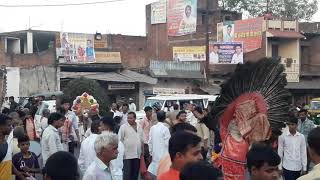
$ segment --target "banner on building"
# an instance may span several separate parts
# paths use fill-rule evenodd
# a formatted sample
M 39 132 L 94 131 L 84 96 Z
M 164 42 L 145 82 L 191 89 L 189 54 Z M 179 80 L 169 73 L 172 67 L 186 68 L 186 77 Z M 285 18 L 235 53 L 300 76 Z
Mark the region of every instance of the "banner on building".
M 210 51 L 209 58 L 209 64 L 234 64 L 243 63 L 243 46 L 242 42 L 210 42 L 209 45 L 209 53 Z
M 168 34 L 170 36 L 180 36 L 189 34 L 194 33 L 196 32 L 197 20 L 197 0 L 168 0 L 168 14 L 167 18 Z
M 162 94 L 185 94 L 185 89 L 168 88 L 167 88 L 153 88 L 153 94 L 157 95 Z
M 205 61 L 206 59 L 205 50 L 206 52 L 206 47 L 204 46 L 186 46 L 184 47 L 173 47 L 173 61 Z
M 259 18 L 254 18 L 250 19 L 234 21 L 227 21 L 223 23 L 223 28 L 221 28 L 221 23 L 217 23 L 217 41 L 230 42 L 243 42 L 243 48 L 245 53 L 253 51 L 257 49 L 261 48 L 262 42 L 262 29 L 263 21 L 264 21 L 263 17 L 257 17 Z M 222 40 L 220 39 L 223 38 Z
M 56 49 L 57 56 L 59 57 L 59 63 L 93 63 L 95 62 L 94 41 L 94 35 L 90 34 L 71 33 L 67 33 L 64 32 L 60 33 L 60 47 Z
M 120 52 L 104 52 L 96 51 L 95 54 L 96 59 L 96 63 L 121 63 L 121 57 Z
M 155 2 L 151 4 L 151 24 L 157 24 L 166 23 L 166 12 L 167 6 L 166 1 L 158 1 L 160 2 Z

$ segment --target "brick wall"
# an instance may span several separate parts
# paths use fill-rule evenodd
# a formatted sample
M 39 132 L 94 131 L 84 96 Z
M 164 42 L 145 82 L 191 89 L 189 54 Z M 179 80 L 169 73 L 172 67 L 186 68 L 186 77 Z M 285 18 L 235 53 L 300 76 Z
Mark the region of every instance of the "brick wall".
M 145 68 L 146 66 L 146 50 L 147 48 L 146 37 L 138 36 L 115 35 L 114 35 L 111 35 L 111 41 L 110 45 L 112 51 L 119 51 L 121 55 L 122 63 L 123 67 L 131 69 L 138 69 Z
M 55 64 L 55 53 L 54 49 L 50 49 L 46 51 L 41 52 L 38 54 L 9 54 L 2 52 L 4 51 L 0 49 L 0 63 L 1 65 L 5 65 L 11 67 L 31 67 L 39 65 L 44 65 L 44 66 L 48 65 L 52 65 Z

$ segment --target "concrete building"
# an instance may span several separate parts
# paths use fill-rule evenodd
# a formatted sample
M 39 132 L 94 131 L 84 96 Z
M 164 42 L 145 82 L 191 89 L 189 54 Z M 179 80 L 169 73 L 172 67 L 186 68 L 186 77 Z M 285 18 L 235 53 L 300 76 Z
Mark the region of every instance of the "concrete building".
M 59 91 L 60 87 L 60 80 L 57 75 L 60 69 L 55 64 L 55 50 L 53 47 L 55 32 L 44 31 L 26 30 L 24 31 L 20 31 L 4 33 L 0 33 L 0 64 L 6 67 L 7 75 L 7 87 L 6 96 L 24 97 L 28 97 L 38 93 Z
M 311 23 L 307 22 L 302 22 L 304 23 L 299 23 L 299 29 L 301 33 L 306 37 L 300 40 L 300 56 L 301 60 L 300 67 L 300 78 L 299 82 L 295 83 L 289 83 L 288 87 L 292 93 L 294 97 L 294 102 L 300 104 L 309 104 L 310 100 L 316 97 L 320 97 L 320 55 L 319 47 L 320 45 L 320 22 L 315 22 Z
M 108 96 L 111 101 L 114 102 L 125 99 L 133 98 L 136 104 L 140 104 L 140 84 L 144 84 L 148 85 L 157 83 L 158 80 L 140 72 L 144 71 L 147 65 L 146 53 L 145 53 L 147 46 L 146 41 L 146 37 L 136 36 L 128 36 L 120 35 L 106 34 L 101 36 L 101 39 L 94 38 L 94 46 L 96 62 L 92 63 L 64 63 L 59 60 L 58 65 L 61 69 L 60 77 L 61 81 L 61 89 L 63 90 L 68 82 L 72 79 L 77 78 L 82 76 L 91 79 L 97 80 L 100 84 L 105 89 Z M 56 44 L 59 44 L 58 40 L 60 36 L 56 36 Z M 58 57 L 59 59 L 64 57 Z

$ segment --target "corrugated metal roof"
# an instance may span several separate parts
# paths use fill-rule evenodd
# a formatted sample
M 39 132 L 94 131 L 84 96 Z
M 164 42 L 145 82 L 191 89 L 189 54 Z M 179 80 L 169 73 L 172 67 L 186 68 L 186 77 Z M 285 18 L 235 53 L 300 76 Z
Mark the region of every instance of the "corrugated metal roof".
M 137 82 L 142 82 L 150 84 L 155 84 L 157 83 L 157 79 L 155 78 L 153 78 L 144 74 L 138 73 L 133 71 L 127 70 L 123 70 L 125 71 L 121 71 L 120 74 L 126 77 L 133 79 Z
M 199 71 L 180 71 L 170 70 L 172 71 L 166 70 L 161 70 L 161 71 L 157 69 L 151 69 L 150 71 L 152 76 L 154 77 L 161 78 L 175 78 L 192 79 L 203 79 L 204 77 L 204 75 Z
M 148 76 L 143 74 L 138 73 L 133 71 L 126 70 L 119 73 L 113 72 L 61 72 L 60 74 L 60 78 L 63 79 L 69 78 L 71 79 L 75 78 L 84 77 L 90 79 L 105 81 L 114 82 L 126 82 L 130 83 L 137 82 L 141 82 L 151 84 L 155 84 L 157 83 L 157 79 Z

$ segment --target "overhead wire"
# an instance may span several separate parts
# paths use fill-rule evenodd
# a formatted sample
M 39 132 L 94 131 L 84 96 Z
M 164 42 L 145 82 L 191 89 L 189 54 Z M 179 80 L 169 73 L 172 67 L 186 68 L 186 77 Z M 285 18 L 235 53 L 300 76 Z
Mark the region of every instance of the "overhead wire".
M 22 8 L 39 7 L 54 7 L 71 6 L 77 6 L 88 5 L 103 4 L 117 2 L 126 1 L 128 0 L 108 0 L 104 1 L 100 1 L 90 2 L 77 3 L 73 3 L 55 4 L 28 4 L 24 5 L 12 4 L 0 4 L 0 7 L 11 8 Z

